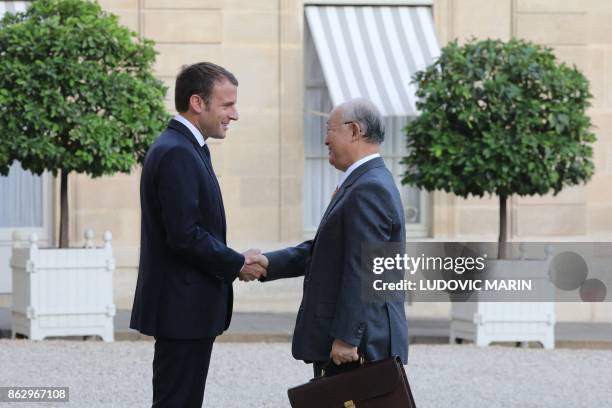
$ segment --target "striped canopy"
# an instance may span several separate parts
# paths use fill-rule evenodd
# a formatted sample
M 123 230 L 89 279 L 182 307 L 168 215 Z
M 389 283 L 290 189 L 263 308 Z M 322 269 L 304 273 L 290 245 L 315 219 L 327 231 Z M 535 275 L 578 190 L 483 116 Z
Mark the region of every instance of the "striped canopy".
M 414 74 L 430 65 L 441 53 L 434 29 L 430 7 L 389 6 L 305 6 L 306 16 L 331 98 L 334 106 L 354 97 L 364 97 L 373 101 L 385 116 L 413 116 L 417 114 L 416 106 L 415 85 L 410 83 Z

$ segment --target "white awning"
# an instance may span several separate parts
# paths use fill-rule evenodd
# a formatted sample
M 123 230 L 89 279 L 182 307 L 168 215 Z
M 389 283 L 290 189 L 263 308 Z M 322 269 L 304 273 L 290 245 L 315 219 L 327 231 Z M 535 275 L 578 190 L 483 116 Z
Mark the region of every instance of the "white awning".
M 412 116 L 417 114 L 416 106 L 415 85 L 410 83 L 414 74 L 431 64 L 440 55 L 440 47 L 436 36 L 430 7 L 390 6 L 317 6 L 305 6 L 306 16 L 331 98 L 334 106 L 354 97 L 364 97 L 373 101 L 385 116 Z
M 0 18 L 6 13 L 22 12 L 26 11 L 27 6 L 29 2 L 27 1 L 0 1 Z

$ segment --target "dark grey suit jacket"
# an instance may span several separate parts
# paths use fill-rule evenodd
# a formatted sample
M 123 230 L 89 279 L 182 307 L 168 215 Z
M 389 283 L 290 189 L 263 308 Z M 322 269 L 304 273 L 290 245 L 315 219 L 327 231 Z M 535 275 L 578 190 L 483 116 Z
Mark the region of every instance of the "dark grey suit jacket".
M 403 301 L 364 302 L 361 296 L 363 279 L 370 279 L 361 268 L 361 252 L 363 243 L 405 242 L 405 226 L 402 205 L 399 192 L 390 173 L 380 157 L 364 163 L 352 172 L 332 199 L 320 224 L 315 238 L 294 247 L 268 253 L 269 265 L 265 281 L 304 275 L 303 298 L 298 313 L 292 347 L 293 356 L 297 359 L 307 361 L 328 361 L 333 340 L 340 339 L 358 347 L 368 360 L 375 360 L 398 354 L 406 364 L 408 351 L 407 326 Z

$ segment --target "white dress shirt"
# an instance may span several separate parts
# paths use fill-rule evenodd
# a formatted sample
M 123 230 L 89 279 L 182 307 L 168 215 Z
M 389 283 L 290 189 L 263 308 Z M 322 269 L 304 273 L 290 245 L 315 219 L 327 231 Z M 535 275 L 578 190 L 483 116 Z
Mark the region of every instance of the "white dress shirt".
M 341 176 L 338 184 L 337 189 L 339 189 L 352 172 L 360 166 L 369 161 L 376 158 L 381 157 L 379 153 L 374 153 L 374 154 L 364 157 L 351 165 Z
M 191 132 L 197 141 L 201 148 L 202 147 L 203 147 L 206 142 L 203 136 L 200 132 L 191 122 L 181 115 L 179 114 L 178 114 L 173 118 L 178 121 L 187 127 Z

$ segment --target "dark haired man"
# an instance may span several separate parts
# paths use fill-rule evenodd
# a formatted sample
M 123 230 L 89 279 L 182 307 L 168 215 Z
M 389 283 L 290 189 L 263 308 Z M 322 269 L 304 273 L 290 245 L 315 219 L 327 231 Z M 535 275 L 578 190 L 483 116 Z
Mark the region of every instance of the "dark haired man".
M 142 172 L 140 189 L 142 217 L 141 226 L 141 248 L 138 278 L 130 327 L 155 338 L 155 349 L 153 363 L 153 407 L 201 407 L 213 343 L 216 337 L 228 328 L 231 319 L 233 298 L 232 283 L 238 276 L 243 280 L 254 280 L 266 272 L 259 264 L 246 264 L 257 258 L 259 252 L 251 250 L 241 254 L 226 246 L 226 222 L 221 192 L 213 168 L 206 139 L 224 139 L 230 123 L 239 119 L 236 107 L 238 81 L 230 72 L 215 64 L 204 62 L 185 67 L 176 78 L 175 105 L 178 113 L 147 152 Z

